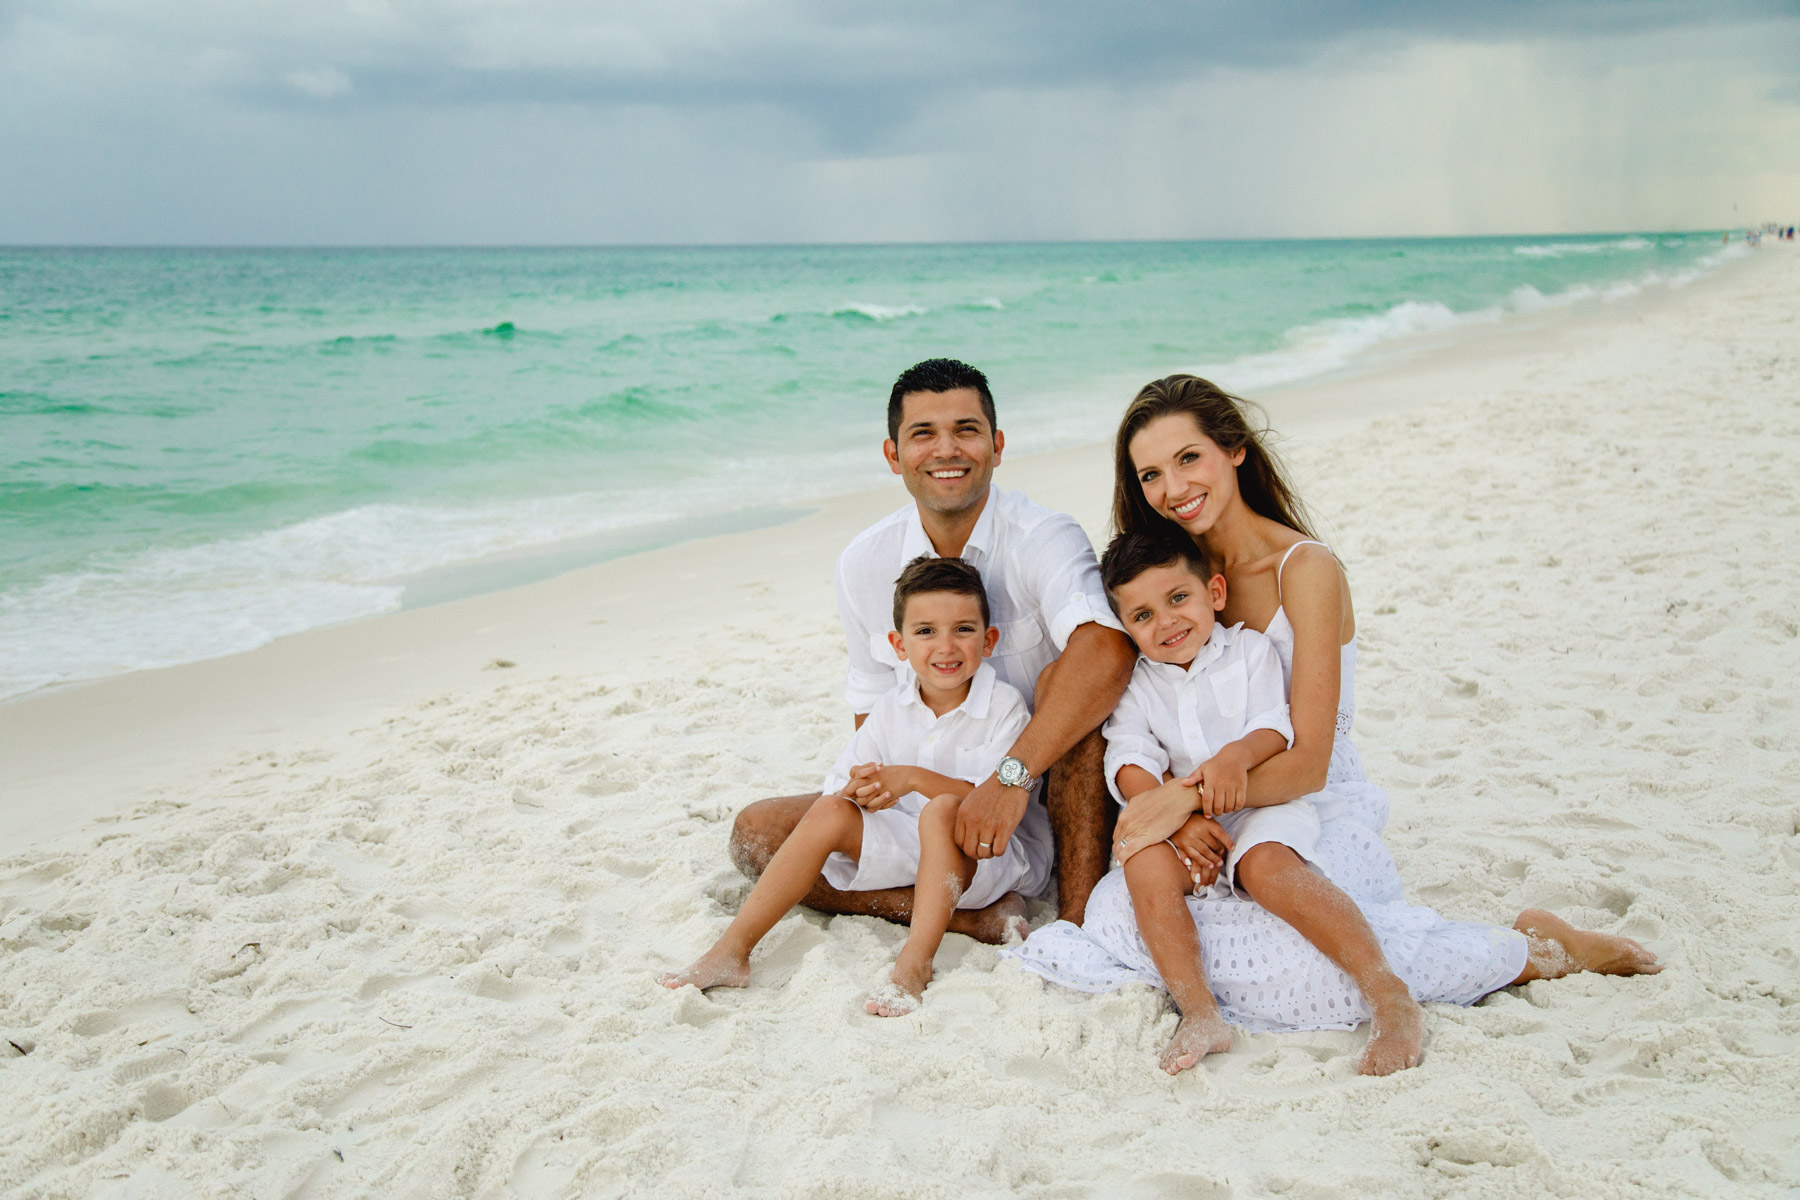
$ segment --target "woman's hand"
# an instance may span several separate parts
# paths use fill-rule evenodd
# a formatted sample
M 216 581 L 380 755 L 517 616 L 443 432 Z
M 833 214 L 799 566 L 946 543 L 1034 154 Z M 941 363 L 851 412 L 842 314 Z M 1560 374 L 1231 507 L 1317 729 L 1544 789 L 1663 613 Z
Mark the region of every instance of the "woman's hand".
M 1115 857 L 1122 864 L 1138 851 L 1167 839 L 1181 828 L 1198 806 L 1196 789 L 1179 781 L 1170 781 L 1134 796 L 1119 818 L 1115 831 L 1113 849 Z
M 1193 814 L 1170 839 L 1188 870 L 1197 889 L 1211 885 L 1217 878 L 1233 846 L 1231 838 L 1217 821 L 1200 814 Z

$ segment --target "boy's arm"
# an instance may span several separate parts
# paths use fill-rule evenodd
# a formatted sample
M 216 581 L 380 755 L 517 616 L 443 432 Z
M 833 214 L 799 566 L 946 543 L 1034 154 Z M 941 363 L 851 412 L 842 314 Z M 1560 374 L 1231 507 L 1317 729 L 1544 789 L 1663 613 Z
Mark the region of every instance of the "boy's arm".
M 1116 777 L 1112 781 L 1123 800 L 1127 804 L 1139 795 L 1161 785 L 1162 781 L 1140 766 L 1133 763 L 1127 763 L 1116 772 Z
M 1209 817 L 1246 807 L 1269 806 L 1276 802 L 1266 797 L 1253 798 L 1248 795 L 1248 772 L 1289 747 L 1288 738 L 1280 731 L 1264 727 L 1253 730 L 1241 738 L 1228 744 L 1196 770 L 1200 780 L 1201 811 Z
M 1172 765 L 1169 754 L 1151 726 L 1149 709 L 1145 702 L 1144 684 L 1135 676 L 1101 729 L 1104 740 L 1103 773 L 1109 792 L 1121 806 L 1146 789 L 1140 786 L 1135 792 L 1125 790 L 1125 767 L 1137 768 L 1130 777 L 1135 781 L 1147 780 L 1152 788 L 1163 781 Z
M 1241 711 L 1249 715 L 1243 724 L 1244 735 L 1228 744 L 1183 781 L 1199 784 L 1202 812 L 1209 816 L 1251 807 L 1276 805 L 1292 798 L 1250 788 L 1247 774 L 1292 746 L 1293 732 L 1279 660 L 1273 644 L 1263 635 L 1248 629 L 1239 631 L 1245 669 Z
M 896 798 L 909 792 L 917 792 L 929 798 L 945 794 L 954 794 L 960 798 L 965 797 L 975 786 L 973 782 L 952 777 L 926 768 L 916 766 L 884 765 L 878 775 L 884 789 L 892 793 Z

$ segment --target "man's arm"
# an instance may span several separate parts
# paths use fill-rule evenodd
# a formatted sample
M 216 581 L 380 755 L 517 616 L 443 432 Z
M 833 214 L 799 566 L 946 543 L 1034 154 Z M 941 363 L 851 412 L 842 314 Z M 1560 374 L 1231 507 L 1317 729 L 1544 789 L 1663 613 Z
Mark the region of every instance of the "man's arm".
M 1084 736 L 1101 725 L 1117 705 L 1131 679 L 1137 653 L 1125 633 L 1090 622 L 1072 631 L 1066 648 L 1038 680 L 1034 715 L 1011 749 L 1011 755 L 1022 760 L 1034 776 L 1040 776 Z
M 1024 763 L 1033 776 L 1040 776 L 1078 741 L 1101 724 L 1117 704 L 1130 680 L 1136 654 L 1126 634 L 1095 623 L 1084 624 L 1074 629 L 1063 652 L 1040 677 L 1036 691 L 1036 711 L 1009 751 Z M 964 853 L 978 859 L 1000 855 L 1025 812 L 1030 794 L 1022 789 L 1004 787 L 991 775 L 966 796 L 958 815 L 956 838 Z
M 885 634 L 887 625 L 878 630 L 870 629 L 859 611 L 850 581 L 859 566 L 852 560 L 855 542 L 839 558 L 834 571 L 834 587 L 841 626 L 845 636 L 847 659 L 845 699 L 853 715 L 854 727 L 858 729 L 875 704 L 896 682 L 893 659 L 879 658 L 872 652 L 874 634 Z

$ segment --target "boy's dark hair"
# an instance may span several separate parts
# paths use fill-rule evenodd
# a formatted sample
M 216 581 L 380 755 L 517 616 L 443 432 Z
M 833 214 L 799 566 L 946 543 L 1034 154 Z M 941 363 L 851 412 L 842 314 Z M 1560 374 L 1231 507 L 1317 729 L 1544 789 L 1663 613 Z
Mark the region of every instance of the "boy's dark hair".
M 906 395 L 915 392 L 944 392 L 967 387 L 978 392 L 982 411 L 990 426 L 990 433 L 997 428 L 995 407 L 986 377 L 981 371 L 960 361 L 940 358 L 922 361 L 902 372 L 893 385 L 888 406 L 888 429 L 890 440 L 897 441 L 903 413 L 903 400 Z
M 904 568 L 895 585 L 893 613 L 894 628 L 902 631 L 907 601 L 914 595 L 936 592 L 975 596 L 978 603 L 983 625 L 991 625 L 989 604 L 984 585 L 976 569 L 959 558 L 922 555 L 913 560 Z
M 1151 569 L 1181 562 L 1187 566 L 1205 583 L 1218 573 L 1210 557 L 1201 545 L 1185 534 L 1170 535 L 1160 531 L 1135 531 L 1117 534 L 1107 546 L 1100 563 L 1101 577 L 1110 605 L 1118 616 L 1116 590 Z

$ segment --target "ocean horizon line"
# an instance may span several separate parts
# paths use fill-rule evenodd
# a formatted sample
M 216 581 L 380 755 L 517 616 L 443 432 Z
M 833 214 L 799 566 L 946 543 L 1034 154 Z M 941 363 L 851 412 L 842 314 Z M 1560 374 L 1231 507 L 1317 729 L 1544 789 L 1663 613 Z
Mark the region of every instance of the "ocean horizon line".
M 649 250 L 909 249 L 1021 246 L 1127 246 L 1295 243 L 1317 245 L 1401 242 L 1500 241 L 1527 238 L 1568 239 L 1599 237 L 1716 235 L 1749 226 L 1743 224 L 1685 228 L 1616 228 L 1553 232 L 1538 230 L 1467 234 L 1235 235 L 1129 238 L 1037 238 L 803 241 L 457 242 L 0 242 L 0 251 L 31 251 L 48 250 L 232 252 L 236 251 L 422 251 Z

